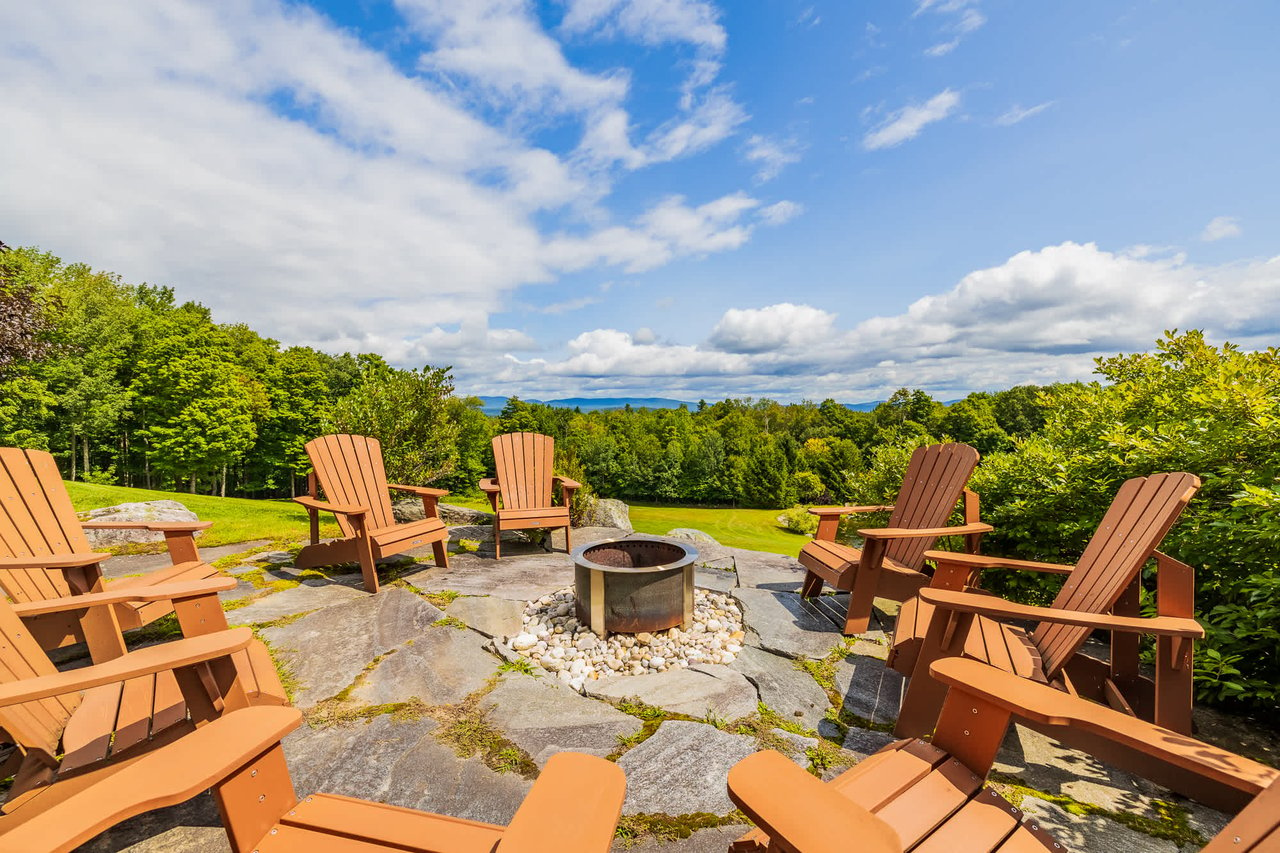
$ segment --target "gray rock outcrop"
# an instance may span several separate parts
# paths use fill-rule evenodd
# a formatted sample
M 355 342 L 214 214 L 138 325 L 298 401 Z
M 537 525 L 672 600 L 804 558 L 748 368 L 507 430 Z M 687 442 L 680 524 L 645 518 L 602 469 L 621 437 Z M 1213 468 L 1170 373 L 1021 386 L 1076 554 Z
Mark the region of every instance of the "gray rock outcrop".
M 669 531 L 665 534 L 667 538 L 689 541 L 696 544 L 715 545 L 719 545 L 718 541 L 708 534 L 703 531 L 692 528 L 676 528 Z
M 173 499 L 152 501 L 127 503 L 93 510 L 79 514 L 81 521 L 110 522 L 190 522 L 199 521 L 198 515 Z M 91 548 L 107 548 L 136 543 L 157 543 L 165 541 L 162 532 L 135 529 L 113 529 L 95 530 L 85 530 Z M 196 537 L 202 535 L 204 531 L 196 531 Z
M 629 515 L 629 506 L 621 500 L 605 498 L 598 498 L 583 514 L 579 525 L 585 527 L 600 527 L 615 528 L 628 531 L 633 530 Z
M 491 513 L 457 505 L 442 502 L 437 505 L 439 518 L 448 526 L 491 524 L 494 517 Z M 423 520 L 425 516 L 422 499 L 416 498 L 405 498 L 395 501 L 392 506 L 393 516 L 398 523 L 405 523 Z

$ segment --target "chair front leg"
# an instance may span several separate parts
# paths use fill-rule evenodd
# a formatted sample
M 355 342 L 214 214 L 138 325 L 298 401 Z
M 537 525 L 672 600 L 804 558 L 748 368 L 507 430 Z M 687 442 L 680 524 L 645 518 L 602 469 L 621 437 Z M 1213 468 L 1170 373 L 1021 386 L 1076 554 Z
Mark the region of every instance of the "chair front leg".
M 376 564 L 373 552 L 373 545 L 368 533 L 367 520 L 364 515 L 349 517 L 355 529 L 355 545 L 357 553 L 357 559 L 360 566 L 365 590 L 372 593 L 377 593 L 379 589 L 379 584 L 376 572 Z
M 935 728 L 947 691 L 947 686 L 933 678 L 929 670 L 931 664 L 940 658 L 959 655 L 962 651 L 973 620 L 973 614 L 954 612 L 936 608 L 933 613 L 920 651 L 905 692 L 894 732 L 899 737 L 924 737 Z
M 883 571 L 886 543 L 878 539 L 869 539 L 865 543 L 858 565 L 855 571 L 843 633 L 849 635 L 865 633 L 868 629 L 875 595 Z
M 298 801 L 282 747 L 277 745 L 247 763 L 215 786 L 213 792 L 219 808 L 232 850 L 236 853 L 252 851 L 277 823 Z

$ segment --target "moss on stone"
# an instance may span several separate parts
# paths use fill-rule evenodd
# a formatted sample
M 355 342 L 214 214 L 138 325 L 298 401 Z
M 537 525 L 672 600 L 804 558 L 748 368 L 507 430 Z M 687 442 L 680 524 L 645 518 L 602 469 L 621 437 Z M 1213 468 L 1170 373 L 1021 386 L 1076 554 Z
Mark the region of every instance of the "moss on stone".
M 454 601 L 461 596 L 460 592 L 453 590 L 441 590 L 439 591 L 419 593 L 421 597 L 439 609 L 443 610 Z
M 840 747 L 825 739 L 819 739 L 816 744 L 806 749 L 805 755 L 809 763 L 807 769 L 812 775 L 820 777 L 828 770 L 835 768 L 852 766 L 859 761 L 857 757 L 847 752 Z
M 538 776 L 538 769 L 529 754 L 509 739 L 488 720 L 489 709 L 482 704 L 483 698 L 497 686 L 502 676 L 496 673 L 483 686 L 455 704 L 428 707 L 424 712 L 441 723 L 435 734 L 438 740 L 452 747 L 457 755 L 463 759 L 478 755 L 487 766 L 496 772 L 513 772 L 530 779 Z
M 614 835 L 627 846 L 649 839 L 665 842 L 670 842 L 690 837 L 696 831 L 723 826 L 750 824 L 749 819 L 740 811 L 736 810 L 723 816 L 702 812 L 674 816 L 658 813 L 622 815 Z
M 503 660 L 499 663 L 498 670 L 503 673 L 512 672 L 516 672 L 533 677 L 541 677 L 542 670 L 533 664 L 531 660 L 522 657 L 514 660 Z
M 181 638 L 183 633 L 175 613 L 169 613 L 141 627 L 127 632 L 126 637 L 127 643 L 131 646 L 135 646 L 160 642 Z
M 1083 802 L 1067 795 L 1050 793 L 1026 785 L 1016 777 L 994 771 L 988 778 L 990 785 L 1014 806 L 1021 809 L 1026 797 L 1033 797 L 1053 804 L 1074 815 L 1102 817 L 1112 820 L 1134 831 L 1156 838 L 1170 840 L 1181 847 L 1187 845 L 1204 846 L 1208 841 L 1190 823 L 1188 810 L 1180 805 L 1157 799 L 1152 799 L 1152 807 L 1159 816 L 1155 818 Z
M 445 616 L 432 622 L 432 627 L 447 627 L 459 630 L 466 630 L 468 626 L 461 620 L 452 616 Z

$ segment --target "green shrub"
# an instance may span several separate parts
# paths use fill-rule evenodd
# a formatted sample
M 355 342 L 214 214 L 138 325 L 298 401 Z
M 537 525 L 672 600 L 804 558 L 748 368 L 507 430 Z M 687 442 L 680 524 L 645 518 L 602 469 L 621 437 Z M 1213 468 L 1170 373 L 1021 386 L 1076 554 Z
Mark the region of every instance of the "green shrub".
M 812 536 L 816 532 L 819 521 L 818 517 L 808 512 L 808 507 L 804 505 L 796 505 L 782 512 L 778 517 L 780 525 L 790 531 L 798 534 Z

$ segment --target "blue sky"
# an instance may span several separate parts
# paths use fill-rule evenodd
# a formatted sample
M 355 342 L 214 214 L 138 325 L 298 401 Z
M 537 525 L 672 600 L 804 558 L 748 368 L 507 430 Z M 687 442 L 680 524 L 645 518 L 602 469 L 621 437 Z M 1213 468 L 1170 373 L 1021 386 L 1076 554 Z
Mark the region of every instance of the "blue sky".
M 1280 321 L 1280 166 L 1277 161 L 1280 8 L 1271 3 L 1098 2 L 691 0 L 398 0 L 311 4 L 240 0 L 216 4 L 179 0 L 117 8 L 54 1 L 0 7 L 0 74 L 8 82 L 0 149 L 0 238 L 164 285 L 289 344 L 380 352 L 399 365 L 453 364 L 460 390 L 483 394 L 877 399 L 898 386 L 924 387 L 942 398 L 1014 384 L 1088 378 L 1093 356 L 1148 348 L 1164 328 L 1194 328 L 1253 347 L 1276 345 Z

